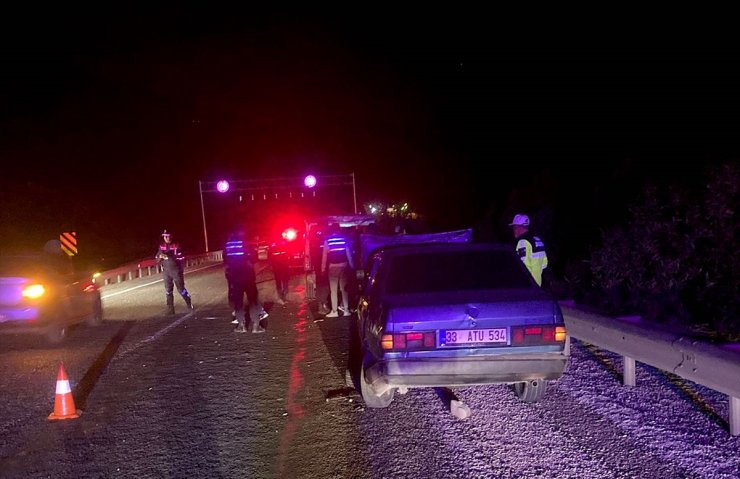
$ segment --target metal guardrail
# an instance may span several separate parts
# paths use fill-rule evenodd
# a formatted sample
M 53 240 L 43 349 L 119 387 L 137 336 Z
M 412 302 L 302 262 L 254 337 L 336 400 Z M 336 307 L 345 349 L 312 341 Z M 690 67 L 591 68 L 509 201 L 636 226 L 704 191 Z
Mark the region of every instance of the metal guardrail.
M 561 306 L 568 333 L 572 337 L 613 352 L 622 355 L 624 363 L 623 372 L 623 383 L 628 386 L 635 386 L 635 360 L 676 375 L 728 395 L 729 401 L 729 429 L 732 436 L 740 435 L 740 343 L 722 344 L 713 344 L 678 333 L 664 330 L 647 324 L 625 321 L 589 312 L 579 308 L 570 302 L 562 301 Z
M 147 258 L 139 261 L 130 263 L 107 271 L 96 273 L 95 282 L 102 287 L 107 285 L 120 283 L 138 278 L 141 278 L 158 274 L 162 271 L 161 266 L 152 258 Z M 222 261 L 222 251 L 220 250 L 186 257 L 185 262 L 185 270 L 191 267 L 200 265 L 204 263 L 211 262 Z

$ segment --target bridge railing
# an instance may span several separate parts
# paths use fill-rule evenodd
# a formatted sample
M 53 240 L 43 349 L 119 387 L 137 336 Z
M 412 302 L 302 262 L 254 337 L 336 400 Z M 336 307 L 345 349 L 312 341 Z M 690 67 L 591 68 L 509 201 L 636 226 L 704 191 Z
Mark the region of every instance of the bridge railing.
M 100 286 L 105 286 L 144 277 L 151 276 L 161 273 L 162 269 L 155 259 L 151 258 L 146 258 L 141 260 L 123 265 L 113 269 L 97 273 L 95 279 L 96 284 Z M 221 250 L 186 257 L 185 262 L 185 270 L 207 263 L 218 262 L 222 261 L 222 252 Z
M 628 386 L 635 386 L 635 360 L 671 373 L 727 395 L 729 400 L 729 429 L 732 436 L 740 435 L 740 343 L 716 344 L 683 334 L 669 331 L 642 321 L 630 321 L 604 316 L 590 312 L 578 307 L 571 302 L 563 301 L 561 307 L 565 320 L 567 332 L 570 336 L 598 347 L 621 355 L 623 359 L 623 385 Z

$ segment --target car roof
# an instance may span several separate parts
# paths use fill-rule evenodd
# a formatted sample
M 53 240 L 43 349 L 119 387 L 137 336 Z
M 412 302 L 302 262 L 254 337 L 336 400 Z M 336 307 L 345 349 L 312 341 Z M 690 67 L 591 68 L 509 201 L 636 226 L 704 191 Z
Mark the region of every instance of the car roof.
M 6 275 L 8 274 L 15 275 L 37 271 L 41 268 L 45 268 L 49 266 L 50 260 L 40 254 L 10 254 L 6 255 L 0 255 L 0 275 Z
M 383 266 L 382 280 L 384 295 L 453 292 L 512 289 L 537 287 L 512 246 L 498 243 L 427 243 L 423 244 L 406 244 L 389 246 L 379 251 L 375 256 Z
M 372 255 L 381 254 L 386 257 L 424 252 L 433 252 L 437 251 L 441 252 L 481 250 L 491 250 L 509 252 L 514 253 L 514 248 L 510 245 L 499 243 L 458 243 L 427 243 L 387 245 L 375 250 Z

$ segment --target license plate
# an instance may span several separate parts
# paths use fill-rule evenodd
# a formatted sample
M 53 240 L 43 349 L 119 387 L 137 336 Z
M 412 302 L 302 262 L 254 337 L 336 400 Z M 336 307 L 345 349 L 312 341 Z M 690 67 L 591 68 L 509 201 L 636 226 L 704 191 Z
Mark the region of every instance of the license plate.
M 475 344 L 508 344 L 508 339 L 507 328 L 497 328 L 493 329 L 450 330 L 439 330 L 439 347 Z

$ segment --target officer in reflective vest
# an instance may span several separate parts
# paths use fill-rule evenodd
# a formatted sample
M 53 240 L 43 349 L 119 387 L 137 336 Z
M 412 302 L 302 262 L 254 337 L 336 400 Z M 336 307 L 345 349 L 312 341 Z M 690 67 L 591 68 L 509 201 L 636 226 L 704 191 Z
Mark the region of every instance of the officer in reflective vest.
M 548 267 L 548 259 L 543 241 L 538 237 L 533 235 L 529 230 L 530 224 L 530 220 L 528 216 L 524 214 L 516 214 L 509 226 L 512 227 L 513 234 L 517 241 L 516 246 L 516 252 L 535 280 L 538 285 L 542 286 L 542 279 L 543 271 Z
M 167 314 L 175 314 L 174 303 L 173 287 L 176 286 L 180 294 L 186 303 L 188 309 L 193 309 L 191 297 L 185 287 L 184 276 L 184 266 L 185 258 L 178 244 L 173 242 L 171 235 L 166 229 L 162 234 L 162 242 L 159 247 L 155 257 L 162 270 L 166 295 Z
M 331 233 L 325 240 L 323 244 L 322 261 L 321 269 L 322 274 L 326 274 L 328 268 L 328 279 L 330 288 L 331 302 L 331 311 L 325 316 L 330 317 L 340 317 L 338 305 L 338 287 L 341 291 L 343 308 L 341 309 L 342 315 L 349 314 L 349 294 L 347 290 L 347 284 L 349 277 L 350 270 L 354 268 L 350 246 L 350 242 L 341 232 L 341 227 L 337 224 L 331 224 L 329 229 Z

